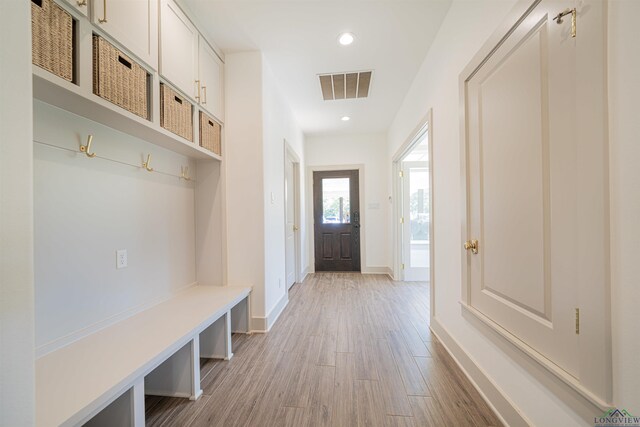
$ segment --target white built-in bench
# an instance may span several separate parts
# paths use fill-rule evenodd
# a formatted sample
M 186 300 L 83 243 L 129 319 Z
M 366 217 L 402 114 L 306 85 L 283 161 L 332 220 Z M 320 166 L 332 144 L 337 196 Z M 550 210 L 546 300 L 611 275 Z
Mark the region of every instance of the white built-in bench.
M 200 386 L 200 358 L 232 358 L 231 332 L 249 332 L 250 300 L 251 287 L 194 286 L 159 304 L 36 360 L 36 420 L 38 426 L 72 426 L 85 424 L 99 426 L 144 426 L 144 394 L 184 397 L 196 400 L 202 393 Z

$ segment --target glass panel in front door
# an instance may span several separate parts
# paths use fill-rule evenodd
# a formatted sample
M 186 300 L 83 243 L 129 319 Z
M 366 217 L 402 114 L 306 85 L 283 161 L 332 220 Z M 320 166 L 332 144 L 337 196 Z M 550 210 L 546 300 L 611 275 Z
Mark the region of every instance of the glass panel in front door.
M 350 213 L 350 178 L 324 178 L 322 181 L 322 220 L 324 224 L 331 223 L 342 223 L 347 224 L 351 222 Z

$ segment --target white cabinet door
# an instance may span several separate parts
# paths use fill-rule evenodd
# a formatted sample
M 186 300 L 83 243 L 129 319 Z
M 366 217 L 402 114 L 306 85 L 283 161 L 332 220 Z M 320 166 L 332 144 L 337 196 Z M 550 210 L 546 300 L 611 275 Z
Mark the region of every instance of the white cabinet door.
M 158 66 L 158 4 L 157 0 L 94 0 L 92 11 L 94 24 L 114 38 L 129 51 L 155 70 Z
M 198 31 L 173 0 L 161 0 L 160 47 L 160 74 L 172 84 L 193 99 L 198 100 L 200 92 L 197 81 Z
M 200 36 L 199 43 L 199 77 L 202 90 L 200 103 L 203 108 L 207 110 L 217 118 L 222 121 L 224 120 L 224 112 L 223 81 L 224 65 L 218 56 L 206 41 Z
M 488 57 L 465 81 L 467 121 L 466 163 L 468 214 L 465 238 L 478 241 L 477 250 L 467 250 L 467 264 L 470 305 L 575 379 L 582 376 L 577 361 L 585 350 L 584 336 L 594 332 L 577 330 L 576 310 L 589 298 L 586 289 L 602 289 L 606 262 L 604 238 L 606 234 L 606 172 L 603 168 L 602 153 L 607 153 L 598 102 L 584 101 L 585 94 L 602 91 L 603 80 L 595 72 L 604 61 L 595 48 L 602 35 L 597 25 L 590 25 L 591 15 L 597 15 L 596 7 L 578 12 L 577 38 L 571 37 L 572 17 L 570 12 L 559 25 L 553 18 L 561 11 L 575 8 L 578 2 L 543 0 L 522 19 Z M 578 54 L 580 45 L 587 51 Z M 590 310 L 584 310 L 585 316 L 590 316 Z

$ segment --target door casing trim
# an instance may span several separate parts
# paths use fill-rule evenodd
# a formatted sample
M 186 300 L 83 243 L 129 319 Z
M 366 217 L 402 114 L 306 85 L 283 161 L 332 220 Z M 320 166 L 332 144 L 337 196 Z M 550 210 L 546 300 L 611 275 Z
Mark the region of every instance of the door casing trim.
M 302 250 L 301 203 L 300 166 L 301 162 L 299 157 L 290 145 L 285 138 L 284 143 L 284 163 L 286 172 L 286 161 L 291 160 L 293 164 L 293 169 L 294 187 L 293 191 L 294 195 L 294 224 L 299 228 L 294 234 L 294 246 L 295 258 L 294 275 L 295 283 L 301 283 L 303 279 L 301 266 L 302 264 Z M 286 226 L 287 221 L 286 190 L 286 175 L 283 184 L 285 199 L 285 203 L 283 203 L 285 230 L 284 234 L 285 244 L 285 270 L 286 268 Z M 286 270 L 285 275 L 286 278 Z
M 401 183 L 398 178 L 401 168 L 400 163 L 403 157 L 411 151 L 421 136 L 427 133 L 429 177 L 429 213 L 430 217 L 429 230 L 429 248 L 430 268 L 429 272 L 430 302 L 430 316 L 432 321 L 436 316 L 435 298 L 435 244 L 434 221 L 435 217 L 434 206 L 434 193 L 433 138 L 433 128 L 432 109 L 429 108 L 426 115 L 420 120 L 409 136 L 392 157 L 392 219 L 393 267 L 392 276 L 394 280 L 404 280 L 401 268 L 402 240 L 402 225 L 399 220 L 402 215 L 402 205 L 399 201 L 402 192 Z

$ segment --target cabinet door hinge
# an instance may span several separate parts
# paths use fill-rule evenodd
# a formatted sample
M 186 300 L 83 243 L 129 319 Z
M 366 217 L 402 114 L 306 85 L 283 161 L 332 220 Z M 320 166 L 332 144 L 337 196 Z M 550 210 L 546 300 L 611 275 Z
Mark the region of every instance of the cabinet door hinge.
M 404 224 L 404 217 L 401 217 L 400 219 L 400 223 L 403 224 Z
M 404 177 L 404 172 L 405 171 L 401 170 L 399 172 L 399 177 L 402 178 Z
M 579 308 L 576 308 L 575 311 L 575 333 L 578 334 L 580 333 L 580 313 Z
M 403 262 L 401 265 L 401 269 L 404 270 L 405 269 L 405 265 Z

